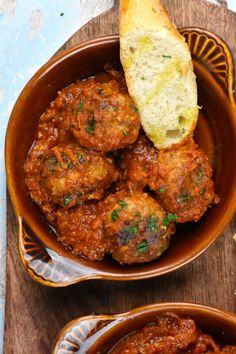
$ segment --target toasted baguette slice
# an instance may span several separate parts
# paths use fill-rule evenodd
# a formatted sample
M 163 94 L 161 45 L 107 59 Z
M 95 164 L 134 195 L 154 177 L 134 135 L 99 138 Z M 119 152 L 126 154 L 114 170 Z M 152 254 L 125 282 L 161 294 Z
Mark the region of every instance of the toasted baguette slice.
M 195 76 L 189 48 L 184 39 L 179 33 L 174 25 L 170 20 L 160 0 L 121 0 L 120 7 L 120 56 L 126 79 L 129 92 L 131 96 L 136 104 L 140 114 L 142 125 L 147 135 L 158 149 L 170 147 L 173 144 L 179 144 L 193 131 L 196 125 L 198 116 L 197 95 L 197 89 Z

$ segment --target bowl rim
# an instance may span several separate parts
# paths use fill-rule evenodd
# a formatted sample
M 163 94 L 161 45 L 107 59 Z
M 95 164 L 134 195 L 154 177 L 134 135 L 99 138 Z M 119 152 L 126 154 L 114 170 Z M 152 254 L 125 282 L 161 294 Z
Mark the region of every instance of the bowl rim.
M 68 322 L 59 332 L 55 341 L 52 354 L 57 354 L 58 345 L 61 343 L 62 337 L 66 335 L 66 333 L 73 329 L 73 327 L 78 326 L 84 322 L 88 322 L 93 320 L 97 320 L 103 322 L 108 322 L 109 326 L 113 324 L 112 329 L 113 329 L 122 322 L 151 313 L 157 311 L 157 315 L 163 312 L 171 312 L 180 311 L 182 312 L 178 315 L 183 317 L 188 316 L 190 317 L 195 315 L 187 314 L 185 312 L 192 312 L 196 315 L 204 314 L 218 319 L 219 320 L 223 320 L 232 325 L 236 327 L 236 314 L 225 310 L 220 309 L 200 303 L 182 302 L 160 302 L 141 306 L 133 308 L 130 310 L 121 313 L 109 314 L 93 314 L 85 316 L 79 316 Z M 99 330 L 95 331 L 92 335 L 96 335 L 95 339 L 91 345 L 95 344 L 100 337 L 105 334 L 109 333 L 110 328 L 105 328 L 99 335 Z
M 191 255 L 186 257 L 184 261 L 178 261 L 171 265 L 166 266 L 160 269 L 157 268 L 146 271 L 139 270 L 131 274 L 124 274 L 124 272 L 116 273 L 108 270 L 104 271 L 97 270 L 94 268 L 87 267 L 91 270 L 91 274 L 83 275 L 62 283 L 54 283 L 40 278 L 31 270 L 23 256 L 20 239 L 20 233 L 21 227 L 18 228 L 18 237 L 19 249 L 22 262 L 27 271 L 33 279 L 45 285 L 58 287 L 65 286 L 89 279 L 123 280 L 127 281 L 151 278 L 172 272 L 186 265 L 195 259 L 203 253 L 221 236 L 222 232 L 232 218 L 236 210 L 236 203 L 232 202 L 236 200 L 236 188 L 230 202 L 231 212 L 226 214 L 224 223 L 219 223 L 217 229 L 211 232 L 212 236 L 210 241 L 204 244 L 202 248 Z M 21 214 L 18 197 L 16 196 L 10 165 L 9 151 L 11 143 L 9 136 L 11 130 L 18 110 L 21 106 L 22 102 L 21 101 L 26 90 L 31 90 L 35 83 L 41 76 L 45 74 L 55 66 L 59 64 L 66 59 L 82 50 L 105 43 L 116 43 L 119 39 L 119 35 L 108 35 L 93 39 L 84 41 L 75 46 L 65 50 L 63 50 L 54 56 L 37 71 L 25 86 L 18 97 L 11 114 L 8 124 L 5 141 L 5 164 L 8 187 L 11 201 L 20 225 Z M 213 37 L 227 49 L 226 55 L 232 70 L 230 77 L 233 83 L 234 74 L 233 67 L 234 67 L 232 55 L 229 48 L 223 40 L 215 34 L 207 30 L 195 27 L 185 27 L 178 30 L 185 31 L 203 33 L 208 36 Z M 234 125 L 236 133 L 236 112 L 234 109 L 232 113 L 235 117 Z M 229 97 L 232 108 L 235 108 L 235 103 Z M 80 262 L 78 260 L 78 267 Z

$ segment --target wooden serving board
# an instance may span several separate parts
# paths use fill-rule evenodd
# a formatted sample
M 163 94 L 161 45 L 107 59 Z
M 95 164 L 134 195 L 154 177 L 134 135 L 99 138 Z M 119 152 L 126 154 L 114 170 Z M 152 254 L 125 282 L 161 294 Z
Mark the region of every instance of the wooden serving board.
M 233 239 L 233 235 L 236 229 L 236 217 L 225 230 L 221 238 L 206 252 L 192 263 L 173 273 L 157 278 L 134 282 L 92 281 L 85 282 L 66 288 L 46 288 L 30 279 L 20 262 L 17 245 L 17 229 L 16 220 L 10 200 L 8 198 L 7 227 L 7 287 L 4 354 L 49 354 L 59 330 L 69 321 L 78 316 L 91 313 L 112 313 L 122 312 L 137 306 L 156 302 L 175 301 L 197 302 L 236 312 L 236 244 Z M 165 0 L 165 4 L 172 18 L 178 27 L 193 26 L 204 28 L 214 32 L 223 38 L 228 44 L 236 60 L 236 14 L 226 9 L 209 3 L 205 0 Z M 82 41 L 104 35 L 118 33 L 118 0 L 114 8 L 93 20 L 76 33 L 61 49 L 70 47 Z

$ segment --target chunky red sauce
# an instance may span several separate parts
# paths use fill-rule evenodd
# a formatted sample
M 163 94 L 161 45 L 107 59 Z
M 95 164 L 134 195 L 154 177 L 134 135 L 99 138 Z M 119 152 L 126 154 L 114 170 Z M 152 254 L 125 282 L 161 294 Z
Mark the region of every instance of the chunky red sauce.
M 141 329 L 129 335 L 123 339 L 111 350 L 110 354 L 182 354 L 187 353 L 191 354 L 218 353 L 225 353 L 236 354 L 236 346 L 221 346 L 216 343 L 212 337 L 202 332 L 196 325 L 194 320 L 187 318 L 181 318 L 172 313 L 160 315 L 155 322 L 147 325 Z
M 103 259 L 106 254 L 112 254 L 113 258 L 123 264 L 145 262 L 158 258 L 167 249 L 175 227 L 174 222 L 197 221 L 215 199 L 211 168 L 205 155 L 191 139 L 183 146 L 169 151 L 158 151 L 140 129 L 140 121 L 138 111 L 127 91 L 123 74 L 108 67 L 109 75 L 77 82 L 61 90 L 39 120 L 37 138 L 32 147 L 24 166 L 27 186 L 31 197 L 41 210 L 47 221 L 56 228 L 59 240 L 75 254 L 85 257 L 93 261 Z

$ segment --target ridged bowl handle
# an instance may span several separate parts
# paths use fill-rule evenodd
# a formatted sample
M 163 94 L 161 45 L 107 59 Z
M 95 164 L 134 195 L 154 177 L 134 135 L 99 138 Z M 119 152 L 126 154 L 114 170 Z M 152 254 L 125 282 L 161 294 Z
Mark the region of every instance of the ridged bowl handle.
M 89 279 L 95 279 L 100 277 L 98 272 L 94 274 L 85 266 L 67 258 L 46 247 L 25 223 L 21 217 L 18 217 L 18 224 L 19 228 L 18 237 L 19 251 L 22 262 L 30 276 L 35 280 L 44 285 L 52 287 L 63 287 Z
M 227 95 L 233 107 L 235 107 L 234 84 L 234 64 L 232 55 L 229 48 L 223 40 L 209 31 L 192 27 L 183 28 L 178 30 L 185 38 L 190 48 L 193 60 L 197 61 L 204 65 L 221 87 Z
M 89 348 L 93 343 L 92 337 L 94 337 L 94 343 L 98 335 L 100 335 L 108 329 L 109 325 L 112 322 L 117 319 L 116 316 L 110 315 L 99 315 L 101 316 L 91 315 L 93 316 L 82 317 L 79 321 L 76 319 L 68 323 L 61 331 L 58 336 L 52 352 L 52 354 L 73 354 L 75 353 L 82 354 L 86 353 Z M 87 343 L 89 338 L 90 339 L 88 345 Z

